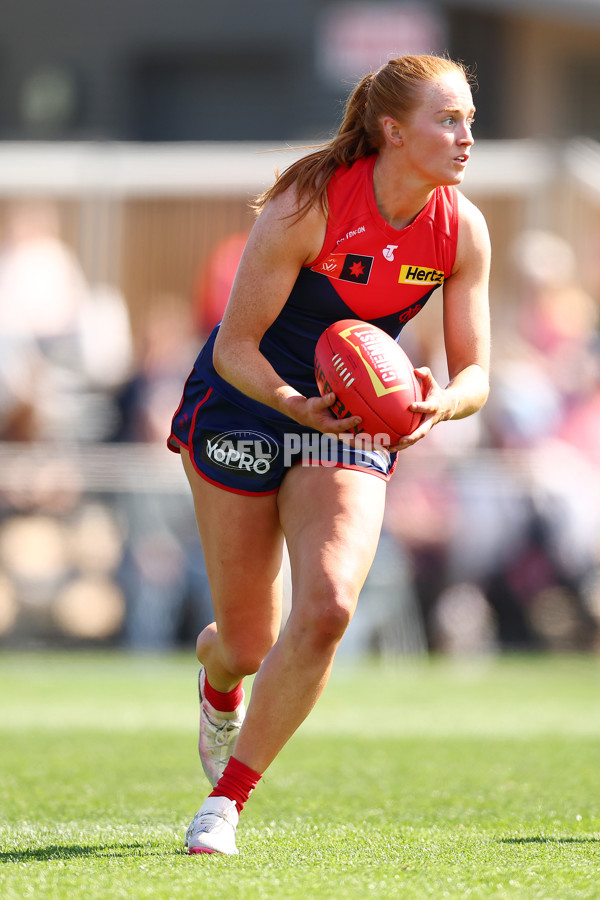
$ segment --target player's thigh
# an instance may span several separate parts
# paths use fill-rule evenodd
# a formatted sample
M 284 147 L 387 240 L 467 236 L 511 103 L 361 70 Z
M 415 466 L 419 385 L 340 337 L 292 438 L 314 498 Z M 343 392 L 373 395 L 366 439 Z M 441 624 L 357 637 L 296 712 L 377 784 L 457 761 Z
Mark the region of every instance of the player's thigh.
M 385 504 L 386 482 L 367 472 L 342 468 L 304 467 L 299 465 L 292 468 L 286 476 L 278 496 L 279 512 L 289 549 L 295 600 L 302 603 L 321 602 L 328 593 L 338 603 L 347 603 L 351 612 L 373 561 L 380 536 Z
M 202 478 L 193 468 L 187 451 L 182 449 L 182 460 L 191 488 L 216 620 L 219 628 L 247 629 L 248 634 L 261 627 L 268 626 L 276 628 L 281 608 L 282 579 L 283 534 L 280 526 L 276 495 L 249 497 L 221 489 Z

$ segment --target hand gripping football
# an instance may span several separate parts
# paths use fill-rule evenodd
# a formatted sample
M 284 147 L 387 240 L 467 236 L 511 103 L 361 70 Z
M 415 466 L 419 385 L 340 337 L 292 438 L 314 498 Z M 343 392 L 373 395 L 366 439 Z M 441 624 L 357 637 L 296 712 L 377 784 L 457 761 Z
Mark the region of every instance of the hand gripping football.
M 334 391 L 337 399 L 330 410 L 340 419 L 355 415 L 361 416 L 362 422 L 355 430 L 356 434 L 364 432 L 372 438 L 383 435 L 389 436 L 389 440 L 377 439 L 383 444 L 393 444 L 401 437 L 412 433 L 420 423 L 422 416 L 408 409 L 411 404 L 422 399 L 421 387 L 410 360 L 401 347 L 385 332 L 374 325 L 357 320 L 347 319 L 332 324 L 320 336 L 315 349 L 315 376 L 321 396 Z

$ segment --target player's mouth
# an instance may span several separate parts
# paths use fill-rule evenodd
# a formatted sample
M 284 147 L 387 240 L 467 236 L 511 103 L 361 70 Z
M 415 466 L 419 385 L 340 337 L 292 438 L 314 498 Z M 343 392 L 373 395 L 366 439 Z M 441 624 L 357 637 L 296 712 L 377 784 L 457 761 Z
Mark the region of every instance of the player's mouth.
M 467 154 L 462 154 L 454 159 L 454 161 L 458 163 L 459 165 L 466 166 L 467 163 L 469 159 L 469 155 Z

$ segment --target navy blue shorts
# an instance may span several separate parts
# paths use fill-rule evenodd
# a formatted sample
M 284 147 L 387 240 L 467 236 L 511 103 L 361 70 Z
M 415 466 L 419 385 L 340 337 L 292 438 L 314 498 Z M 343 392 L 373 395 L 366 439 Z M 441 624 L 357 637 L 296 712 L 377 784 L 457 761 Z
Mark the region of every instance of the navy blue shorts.
M 361 470 L 389 480 L 395 466 L 396 456 L 384 448 L 368 449 L 346 443 L 312 429 L 304 427 L 285 417 L 280 420 L 259 417 L 229 401 L 208 385 L 194 369 L 186 382 L 181 402 L 173 418 L 171 433 L 166 444 L 173 452 L 180 452 L 181 447 L 186 448 L 197 472 L 208 481 L 230 491 L 246 495 L 265 495 L 277 492 L 288 469 L 293 465 L 337 467 Z

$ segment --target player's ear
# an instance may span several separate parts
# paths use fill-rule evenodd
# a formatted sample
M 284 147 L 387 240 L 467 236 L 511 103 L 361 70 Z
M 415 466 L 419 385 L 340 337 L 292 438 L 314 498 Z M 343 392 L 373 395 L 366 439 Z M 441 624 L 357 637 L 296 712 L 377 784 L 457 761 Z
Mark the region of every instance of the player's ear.
M 386 140 L 396 146 L 401 146 L 403 142 L 401 129 L 399 123 L 394 118 L 387 116 L 382 119 L 382 127 Z

